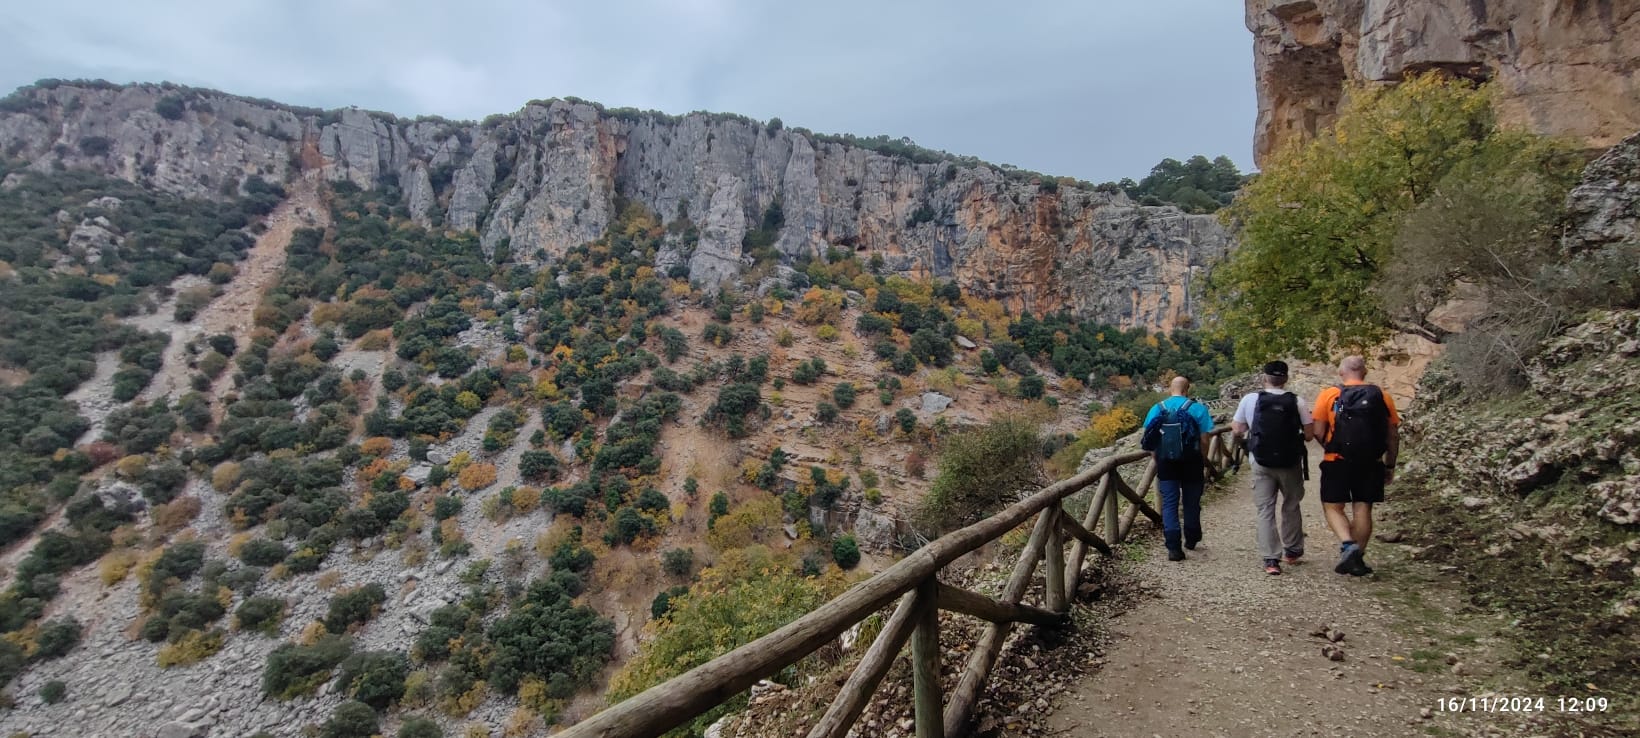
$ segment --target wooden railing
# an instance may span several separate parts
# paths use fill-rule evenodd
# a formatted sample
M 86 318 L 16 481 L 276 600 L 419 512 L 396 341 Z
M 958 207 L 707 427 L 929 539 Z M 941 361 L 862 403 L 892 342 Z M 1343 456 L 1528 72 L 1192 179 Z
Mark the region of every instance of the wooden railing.
M 1066 621 L 1088 549 L 1112 556 L 1112 544 L 1125 540 L 1140 513 L 1160 526 L 1161 516 L 1146 500 L 1155 481 L 1155 463 L 1142 451 L 1108 457 L 1084 471 L 1048 486 L 988 518 L 938 538 L 808 614 L 767 635 L 596 714 L 561 733 L 564 738 L 647 738 L 658 736 L 739 695 L 757 682 L 799 661 L 896 600 L 898 604 L 826 712 L 808 733 L 808 738 L 843 738 L 858 719 L 905 643 L 910 640 L 916 738 L 940 738 L 965 734 L 973 711 L 1014 623 L 1054 626 Z M 938 573 L 953 561 L 1003 536 L 1034 516 L 1037 520 L 999 599 L 939 582 Z M 987 622 L 955 689 L 946 697 L 940 683 L 939 609 L 969 615 Z M 1241 461 L 1241 450 L 1228 440 L 1228 425 L 1212 430 L 1207 463 L 1214 478 Z M 1094 486 L 1092 501 L 1080 522 L 1067 513 L 1063 503 L 1069 496 Z M 1039 606 L 1023 603 L 1040 561 L 1045 563 L 1043 602 Z M 1118 474 L 1122 466 L 1149 461 L 1137 490 Z

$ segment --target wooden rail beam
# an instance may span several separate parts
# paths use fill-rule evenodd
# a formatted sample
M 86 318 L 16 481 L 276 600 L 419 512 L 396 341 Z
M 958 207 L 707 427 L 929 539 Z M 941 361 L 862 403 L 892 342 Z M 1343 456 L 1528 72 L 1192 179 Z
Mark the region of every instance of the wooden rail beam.
M 1118 492 L 1125 497 L 1157 525 L 1162 523 L 1162 516 L 1153 508 L 1123 480 L 1118 477 L 1114 482 Z
M 1096 549 L 1107 556 L 1114 556 L 1114 551 L 1104 540 L 1084 527 L 1068 516 L 1061 516 L 1059 523 L 1063 530 L 1085 545 Z M 1080 559 L 1075 563 L 1080 564 Z
M 1119 534 L 1119 540 L 1125 541 L 1129 535 L 1134 522 L 1138 516 L 1140 509 L 1138 505 L 1130 504 L 1123 512 L 1118 528 Z
M 825 713 L 808 734 L 808 738 L 844 738 L 863 712 L 879 685 L 908 639 L 916 622 L 918 601 L 915 592 L 901 596 L 899 604 Z
M 1067 619 L 1065 615 L 1021 603 L 1012 603 L 996 600 L 981 594 L 942 583 L 938 587 L 936 603 L 940 609 L 964 614 L 994 623 L 1024 622 L 1047 627 L 1061 626 Z
M 1103 510 L 1105 497 L 1109 494 L 1110 474 L 1108 473 L 1100 479 L 1099 484 L 1081 523 L 1082 529 L 1089 530 L 1097 526 L 1099 517 Z M 1079 539 L 1072 549 L 1067 565 L 1067 592 L 1074 593 L 1079 588 L 1082 566 L 1089 543 Z

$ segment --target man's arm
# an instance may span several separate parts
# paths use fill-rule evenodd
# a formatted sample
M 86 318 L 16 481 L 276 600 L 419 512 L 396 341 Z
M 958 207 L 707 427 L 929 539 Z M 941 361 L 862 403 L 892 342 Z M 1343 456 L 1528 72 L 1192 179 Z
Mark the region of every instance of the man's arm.
M 1385 456 L 1385 483 L 1393 482 L 1395 467 L 1398 457 L 1400 438 L 1398 424 L 1391 424 L 1388 431 L 1387 444 L 1387 450 Z

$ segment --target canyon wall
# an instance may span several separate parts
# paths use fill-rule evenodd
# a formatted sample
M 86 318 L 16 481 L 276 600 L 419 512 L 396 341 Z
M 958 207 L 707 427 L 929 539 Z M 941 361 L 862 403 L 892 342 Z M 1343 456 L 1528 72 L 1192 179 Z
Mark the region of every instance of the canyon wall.
M 1232 241 L 1212 216 L 1187 215 L 1172 207 L 1140 207 L 1121 193 L 1056 182 L 964 158 L 940 157 L 887 140 L 870 147 L 736 116 L 700 113 L 678 116 L 606 108 L 582 101 L 541 101 L 479 123 L 402 118 L 355 109 L 320 111 L 170 85 L 39 83 L 0 101 L 0 154 L 39 170 L 65 167 L 94 170 L 190 197 L 221 197 L 238 191 L 253 175 L 283 183 L 299 170 L 319 168 L 329 181 L 399 188 L 405 213 L 424 225 L 477 231 L 486 250 L 505 244 L 520 259 L 544 260 L 601 234 L 622 198 L 642 203 L 668 219 L 687 217 L 701 236 L 690 250 L 662 253 L 662 266 L 687 265 L 691 280 L 712 287 L 742 276 L 754 260 L 742 242 L 776 206 L 783 215 L 772 245 L 787 262 L 838 247 L 883 259 L 886 270 L 908 276 L 954 279 L 966 293 L 999 299 L 1015 310 L 1062 311 L 1117 324 L 1168 328 L 1189 323 L 1198 308 L 1190 292 L 1193 279 L 1223 256 Z

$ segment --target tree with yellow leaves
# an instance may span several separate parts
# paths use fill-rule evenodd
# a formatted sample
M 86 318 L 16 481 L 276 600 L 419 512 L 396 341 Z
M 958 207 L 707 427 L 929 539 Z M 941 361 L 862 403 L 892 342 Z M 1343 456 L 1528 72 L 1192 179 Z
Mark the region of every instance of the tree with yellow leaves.
M 480 490 L 494 483 L 497 477 L 496 467 L 492 464 L 484 463 L 476 463 L 463 468 L 458 475 L 458 482 L 465 490 L 474 491 Z

